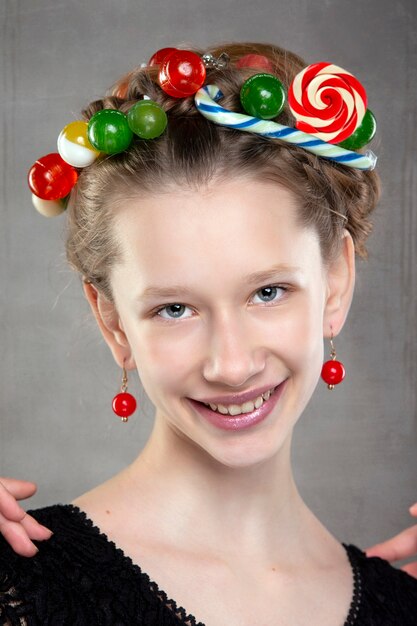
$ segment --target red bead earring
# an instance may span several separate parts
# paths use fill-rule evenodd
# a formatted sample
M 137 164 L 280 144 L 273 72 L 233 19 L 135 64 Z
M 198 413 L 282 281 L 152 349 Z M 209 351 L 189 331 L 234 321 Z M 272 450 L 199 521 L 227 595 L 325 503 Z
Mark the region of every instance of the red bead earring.
M 127 392 L 128 386 L 128 382 L 126 370 L 123 365 L 123 375 L 122 379 L 121 392 L 116 395 L 113 399 L 112 403 L 112 407 L 115 414 L 119 416 L 123 422 L 127 422 L 129 417 L 133 414 L 136 409 L 137 404 L 134 396 Z
M 327 383 L 329 390 L 333 390 L 335 386 L 340 383 L 344 379 L 345 375 L 345 370 L 344 366 L 340 361 L 336 360 L 336 352 L 333 341 L 333 333 L 330 339 L 331 352 L 330 353 L 331 360 L 325 362 L 322 367 L 321 376 L 325 383 Z

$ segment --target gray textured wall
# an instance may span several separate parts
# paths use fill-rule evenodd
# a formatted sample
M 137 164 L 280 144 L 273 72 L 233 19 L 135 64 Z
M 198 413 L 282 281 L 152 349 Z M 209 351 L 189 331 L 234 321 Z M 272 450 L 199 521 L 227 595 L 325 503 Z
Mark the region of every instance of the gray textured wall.
M 294 465 L 299 486 L 308 504 L 339 539 L 365 546 L 397 532 L 411 522 L 406 507 L 417 499 L 416 408 L 416 290 L 417 283 L 416 140 L 417 29 L 415 0 L 262 0 L 258 1 L 146 0 L 1 0 L 1 201 L 0 234 L 1 309 L 0 326 L 1 355 L 0 474 L 31 478 L 39 483 L 39 493 L 33 500 L 33 506 L 69 500 L 117 471 L 136 456 L 152 428 L 152 410 L 134 378 L 130 386 L 142 402 L 142 411 L 126 426 L 120 424 L 111 411 L 110 401 L 119 388 L 120 373 L 89 314 L 78 280 L 65 265 L 62 240 L 64 218 L 44 219 L 32 208 L 25 176 L 34 159 L 53 150 L 57 135 L 87 101 L 99 96 L 118 76 L 149 57 L 157 49 L 183 40 L 201 44 L 240 39 L 276 42 L 301 54 L 310 62 L 329 60 L 356 74 L 365 85 L 379 124 L 375 146 L 385 190 L 370 245 L 370 261 L 360 264 L 356 296 L 347 325 L 336 345 L 348 371 L 346 382 L 331 395 L 322 385 L 297 427 L 294 442 Z

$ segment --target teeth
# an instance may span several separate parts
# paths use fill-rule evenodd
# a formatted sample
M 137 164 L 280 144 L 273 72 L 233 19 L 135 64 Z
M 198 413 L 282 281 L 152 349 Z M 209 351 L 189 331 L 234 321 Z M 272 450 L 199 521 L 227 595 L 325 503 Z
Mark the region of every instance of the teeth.
M 241 405 L 237 405 L 235 404 L 226 406 L 220 404 L 218 405 L 211 403 L 205 406 L 210 406 L 211 409 L 225 415 L 230 414 L 228 415 L 235 416 L 244 413 L 252 412 L 255 408 L 257 409 L 261 407 L 264 402 L 270 398 L 272 391 L 268 390 L 260 396 L 253 401 L 248 401 Z
M 263 397 L 260 397 L 255 400 L 255 408 L 260 408 L 260 406 L 262 406 L 264 399 L 263 401 Z
M 242 408 L 237 405 L 232 405 L 228 407 L 228 413 L 233 416 L 241 414 L 242 410 L 240 409 Z

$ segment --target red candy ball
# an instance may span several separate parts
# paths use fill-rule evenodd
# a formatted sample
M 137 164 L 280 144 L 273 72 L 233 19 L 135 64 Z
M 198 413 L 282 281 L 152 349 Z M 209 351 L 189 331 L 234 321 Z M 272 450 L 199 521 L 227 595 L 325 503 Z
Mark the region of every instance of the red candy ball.
M 336 360 L 329 360 L 323 364 L 322 368 L 321 377 L 329 386 L 333 386 L 340 383 L 344 379 L 345 375 L 345 369 L 342 363 Z
M 70 165 L 64 161 L 58 153 L 52 153 L 38 159 L 33 165 L 29 171 L 28 176 L 28 181 L 31 191 L 38 197 L 45 200 L 58 200 L 66 197 L 77 182 L 78 174 L 76 170 Z
M 163 48 L 159 50 L 155 53 L 153 54 L 148 63 L 149 66 L 157 66 L 161 64 L 167 54 L 176 50 L 175 48 L 167 47 L 168 48 Z
M 239 59 L 235 64 L 237 68 L 242 68 L 247 67 L 261 70 L 265 72 L 271 73 L 275 72 L 273 66 L 270 60 L 266 56 L 255 54 L 247 54 Z
M 201 58 L 193 52 L 184 50 L 175 50 L 166 55 L 161 64 L 159 72 L 159 83 L 161 87 L 168 95 L 178 98 L 184 98 L 196 93 L 203 84 L 206 77 L 206 68 Z
M 133 414 L 136 409 L 136 399 L 129 393 L 125 392 L 121 392 L 116 395 L 113 400 L 112 406 L 114 413 L 126 421 L 129 416 Z

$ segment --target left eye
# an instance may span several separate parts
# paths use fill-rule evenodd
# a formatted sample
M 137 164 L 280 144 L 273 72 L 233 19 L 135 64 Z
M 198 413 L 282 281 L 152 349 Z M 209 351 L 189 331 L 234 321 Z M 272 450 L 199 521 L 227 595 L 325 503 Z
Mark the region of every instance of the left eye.
M 266 286 L 257 291 L 255 295 L 260 294 L 261 302 L 267 303 L 273 301 L 282 297 L 286 290 L 282 287 L 278 286 Z
M 186 319 L 192 316 L 191 308 L 180 303 L 173 303 L 165 306 L 156 311 L 155 314 L 166 320 L 182 319 Z M 279 286 L 267 286 L 258 290 L 255 295 L 260 297 L 262 303 L 268 303 L 278 301 L 284 295 L 287 290 L 286 288 Z M 187 315 L 183 315 L 187 310 L 191 312 Z

